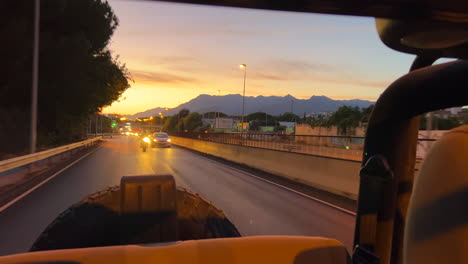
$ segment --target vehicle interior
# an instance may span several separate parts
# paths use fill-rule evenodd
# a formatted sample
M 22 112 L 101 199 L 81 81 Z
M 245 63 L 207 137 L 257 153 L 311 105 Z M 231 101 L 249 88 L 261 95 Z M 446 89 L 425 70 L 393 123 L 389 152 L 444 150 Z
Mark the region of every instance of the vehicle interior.
M 408 66 L 408 73 L 393 82 L 378 99 L 373 110 L 365 137 L 364 153 L 360 175 L 360 184 L 353 252 L 349 252 L 341 242 L 332 238 L 275 236 L 241 237 L 236 229 L 223 214 L 207 203 L 193 204 L 195 195 L 176 188 L 174 180 L 170 175 L 144 176 L 140 178 L 122 178 L 120 188 L 112 191 L 113 195 L 86 200 L 90 206 L 106 208 L 109 212 L 101 218 L 117 224 L 121 238 L 120 243 L 104 242 L 54 247 L 42 246 L 41 238 L 35 243 L 34 252 L 2 257 L 0 263 L 233 263 L 406 263 L 466 263 L 468 259 L 468 214 L 466 208 L 468 201 L 468 125 L 455 128 L 438 140 L 429 153 L 416 177 L 414 172 L 420 115 L 440 109 L 468 105 L 467 87 L 468 81 L 468 2 L 452 0 L 445 1 L 396 0 L 374 1 L 318 0 L 290 1 L 282 0 L 266 1 L 212 0 L 174 1 L 169 2 L 300 12 L 374 17 L 376 32 L 387 48 L 414 55 L 414 63 Z M 177 216 L 204 222 L 214 221 L 216 228 L 195 235 L 186 230 L 177 230 Z M 126 229 L 141 218 L 158 221 L 158 228 L 141 225 L 136 237 Z M 200 215 L 186 208 L 206 207 Z M 454 59 L 449 62 L 433 65 L 437 60 L 444 58 Z M 186 240 L 198 236 L 214 239 Z M 158 188 L 158 196 L 151 192 L 152 188 Z M 80 233 L 71 233 L 72 236 L 80 237 Z

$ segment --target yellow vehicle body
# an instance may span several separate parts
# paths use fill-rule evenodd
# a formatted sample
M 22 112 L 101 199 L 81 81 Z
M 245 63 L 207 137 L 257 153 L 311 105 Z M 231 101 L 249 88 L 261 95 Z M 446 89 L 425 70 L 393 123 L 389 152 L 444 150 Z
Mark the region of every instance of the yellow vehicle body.
M 345 248 L 341 242 L 332 239 L 313 237 L 267 236 L 261 237 L 252 237 L 198 240 L 163 244 L 118 246 L 81 249 L 72 249 L 29 253 L 0 257 L 0 263 L 68 263 L 97 264 L 110 263 L 114 264 L 139 263 L 168 263 L 223 264 L 293 263 L 297 264 L 314 263 L 326 263 L 335 264 L 348 263 L 348 256 Z

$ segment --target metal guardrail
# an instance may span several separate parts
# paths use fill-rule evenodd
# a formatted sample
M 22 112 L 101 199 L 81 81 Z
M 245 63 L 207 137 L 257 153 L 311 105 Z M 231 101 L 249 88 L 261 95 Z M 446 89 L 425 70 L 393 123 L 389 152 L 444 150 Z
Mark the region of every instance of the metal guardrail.
M 39 161 L 46 159 L 51 157 L 80 147 L 84 147 L 95 144 L 95 143 L 103 138 L 100 136 L 94 138 L 71 144 L 39 152 L 31 154 L 21 156 L 5 160 L 0 161 L 0 173 L 6 171 L 19 167 Z
M 87 137 L 90 138 L 98 137 L 100 136 L 104 138 L 106 137 L 110 137 L 120 135 L 120 133 L 101 133 L 93 134 L 95 133 L 91 133 L 87 134 Z

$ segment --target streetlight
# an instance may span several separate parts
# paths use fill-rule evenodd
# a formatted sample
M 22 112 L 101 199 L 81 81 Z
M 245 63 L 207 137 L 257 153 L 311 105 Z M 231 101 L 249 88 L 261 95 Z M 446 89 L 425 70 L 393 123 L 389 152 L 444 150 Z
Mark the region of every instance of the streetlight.
M 219 116 L 219 112 L 218 114 L 219 110 L 218 112 L 219 108 L 219 100 L 218 100 L 216 108 L 215 117 L 215 121 Z M 220 95 L 221 90 L 216 90 L 216 91 L 218 95 L 219 97 Z
M 242 131 L 244 131 L 244 124 L 245 106 L 245 93 L 246 75 L 246 64 L 240 64 L 239 67 L 244 70 L 244 77 L 243 94 L 242 111 Z
M 31 114 L 30 137 L 30 153 L 36 153 L 37 131 L 37 125 L 38 91 L 38 85 L 39 49 L 40 15 L 40 0 L 35 0 L 34 19 L 34 28 L 33 51 L 33 69 L 31 99 Z

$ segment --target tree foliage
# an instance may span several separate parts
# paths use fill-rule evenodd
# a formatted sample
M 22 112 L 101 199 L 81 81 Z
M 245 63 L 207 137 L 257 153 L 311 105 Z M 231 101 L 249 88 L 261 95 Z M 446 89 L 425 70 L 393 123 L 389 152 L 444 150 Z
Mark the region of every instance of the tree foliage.
M 203 125 L 201 118 L 202 116 L 198 113 L 194 112 L 183 118 L 184 129 L 191 132 L 195 130 Z
M 300 122 L 301 120 L 301 118 L 297 115 L 293 113 L 289 112 L 286 112 L 279 116 L 278 115 L 277 121 L 288 122 Z
M 166 119 L 163 128 L 164 131 L 172 132 L 176 131 L 178 132 L 189 131 L 194 131 L 191 129 L 195 129 L 199 126 L 201 126 L 201 119 L 201 115 L 197 113 L 193 113 L 194 115 L 190 114 L 190 111 L 187 109 L 183 109 L 179 111 L 179 113 Z M 195 123 L 196 120 L 200 120 L 199 124 L 196 121 Z M 196 127 L 194 124 L 198 124 Z
M 177 116 L 169 116 L 165 121 L 163 126 L 163 130 L 168 132 L 172 132 L 176 131 L 175 129 L 178 121 Z
M 328 127 L 333 126 L 337 126 L 339 134 L 346 134 L 350 133 L 353 129 L 357 127 L 361 124 L 368 122 L 372 111 L 374 106 L 373 105 L 362 109 L 356 106 L 355 107 L 347 106 L 341 106 L 337 111 L 332 114 L 327 119 L 323 114 L 313 118 L 309 118 L 306 122 L 313 126 L 326 126 Z
M 125 65 L 119 62 L 118 57 L 114 57 L 107 48 L 110 39 L 118 25 L 118 20 L 107 1 L 99 0 L 49 0 L 41 2 L 39 69 L 38 120 L 38 145 L 51 146 L 81 139 L 86 130 L 88 116 L 99 111 L 119 98 L 129 86 L 130 77 Z M 0 112 L 11 112 L 20 111 L 16 118 L 16 125 L 5 124 L 2 116 L 0 121 L 10 135 L 21 135 L 16 140 L 26 142 L 24 132 L 29 130 L 30 95 L 32 76 L 33 19 L 34 1 L 24 0 L 3 0 L 0 4 L 2 23 L 0 34 L 6 37 L 1 41 L 6 45 L 0 52 L 3 64 L 8 65 L 4 71 L 6 78 L 0 78 Z M 10 151 L 19 146 L 11 145 Z
M 246 116 L 245 119 L 247 122 L 254 121 L 264 121 L 268 122 L 268 120 L 273 121 L 273 116 L 268 114 L 264 112 L 254 112 L 256 113 L 252 113 Z
M 223 118 L 227 116 L 228 115 L 222 112 L 207 112 L 202 115 L 203 118 L 207 118 L 212 119 L 217 118 L 215 117 Z
M 351 128 L 354 128 L 358 126 L 360 121 L 362 118 L 362 113 L 360 108 L 358 107 L 342 106 L 335 112 L 331 115 L 327 122 L 329 126 L 333 125 L 338 127 L 338 131 L 343 134 L 347 134 Z

